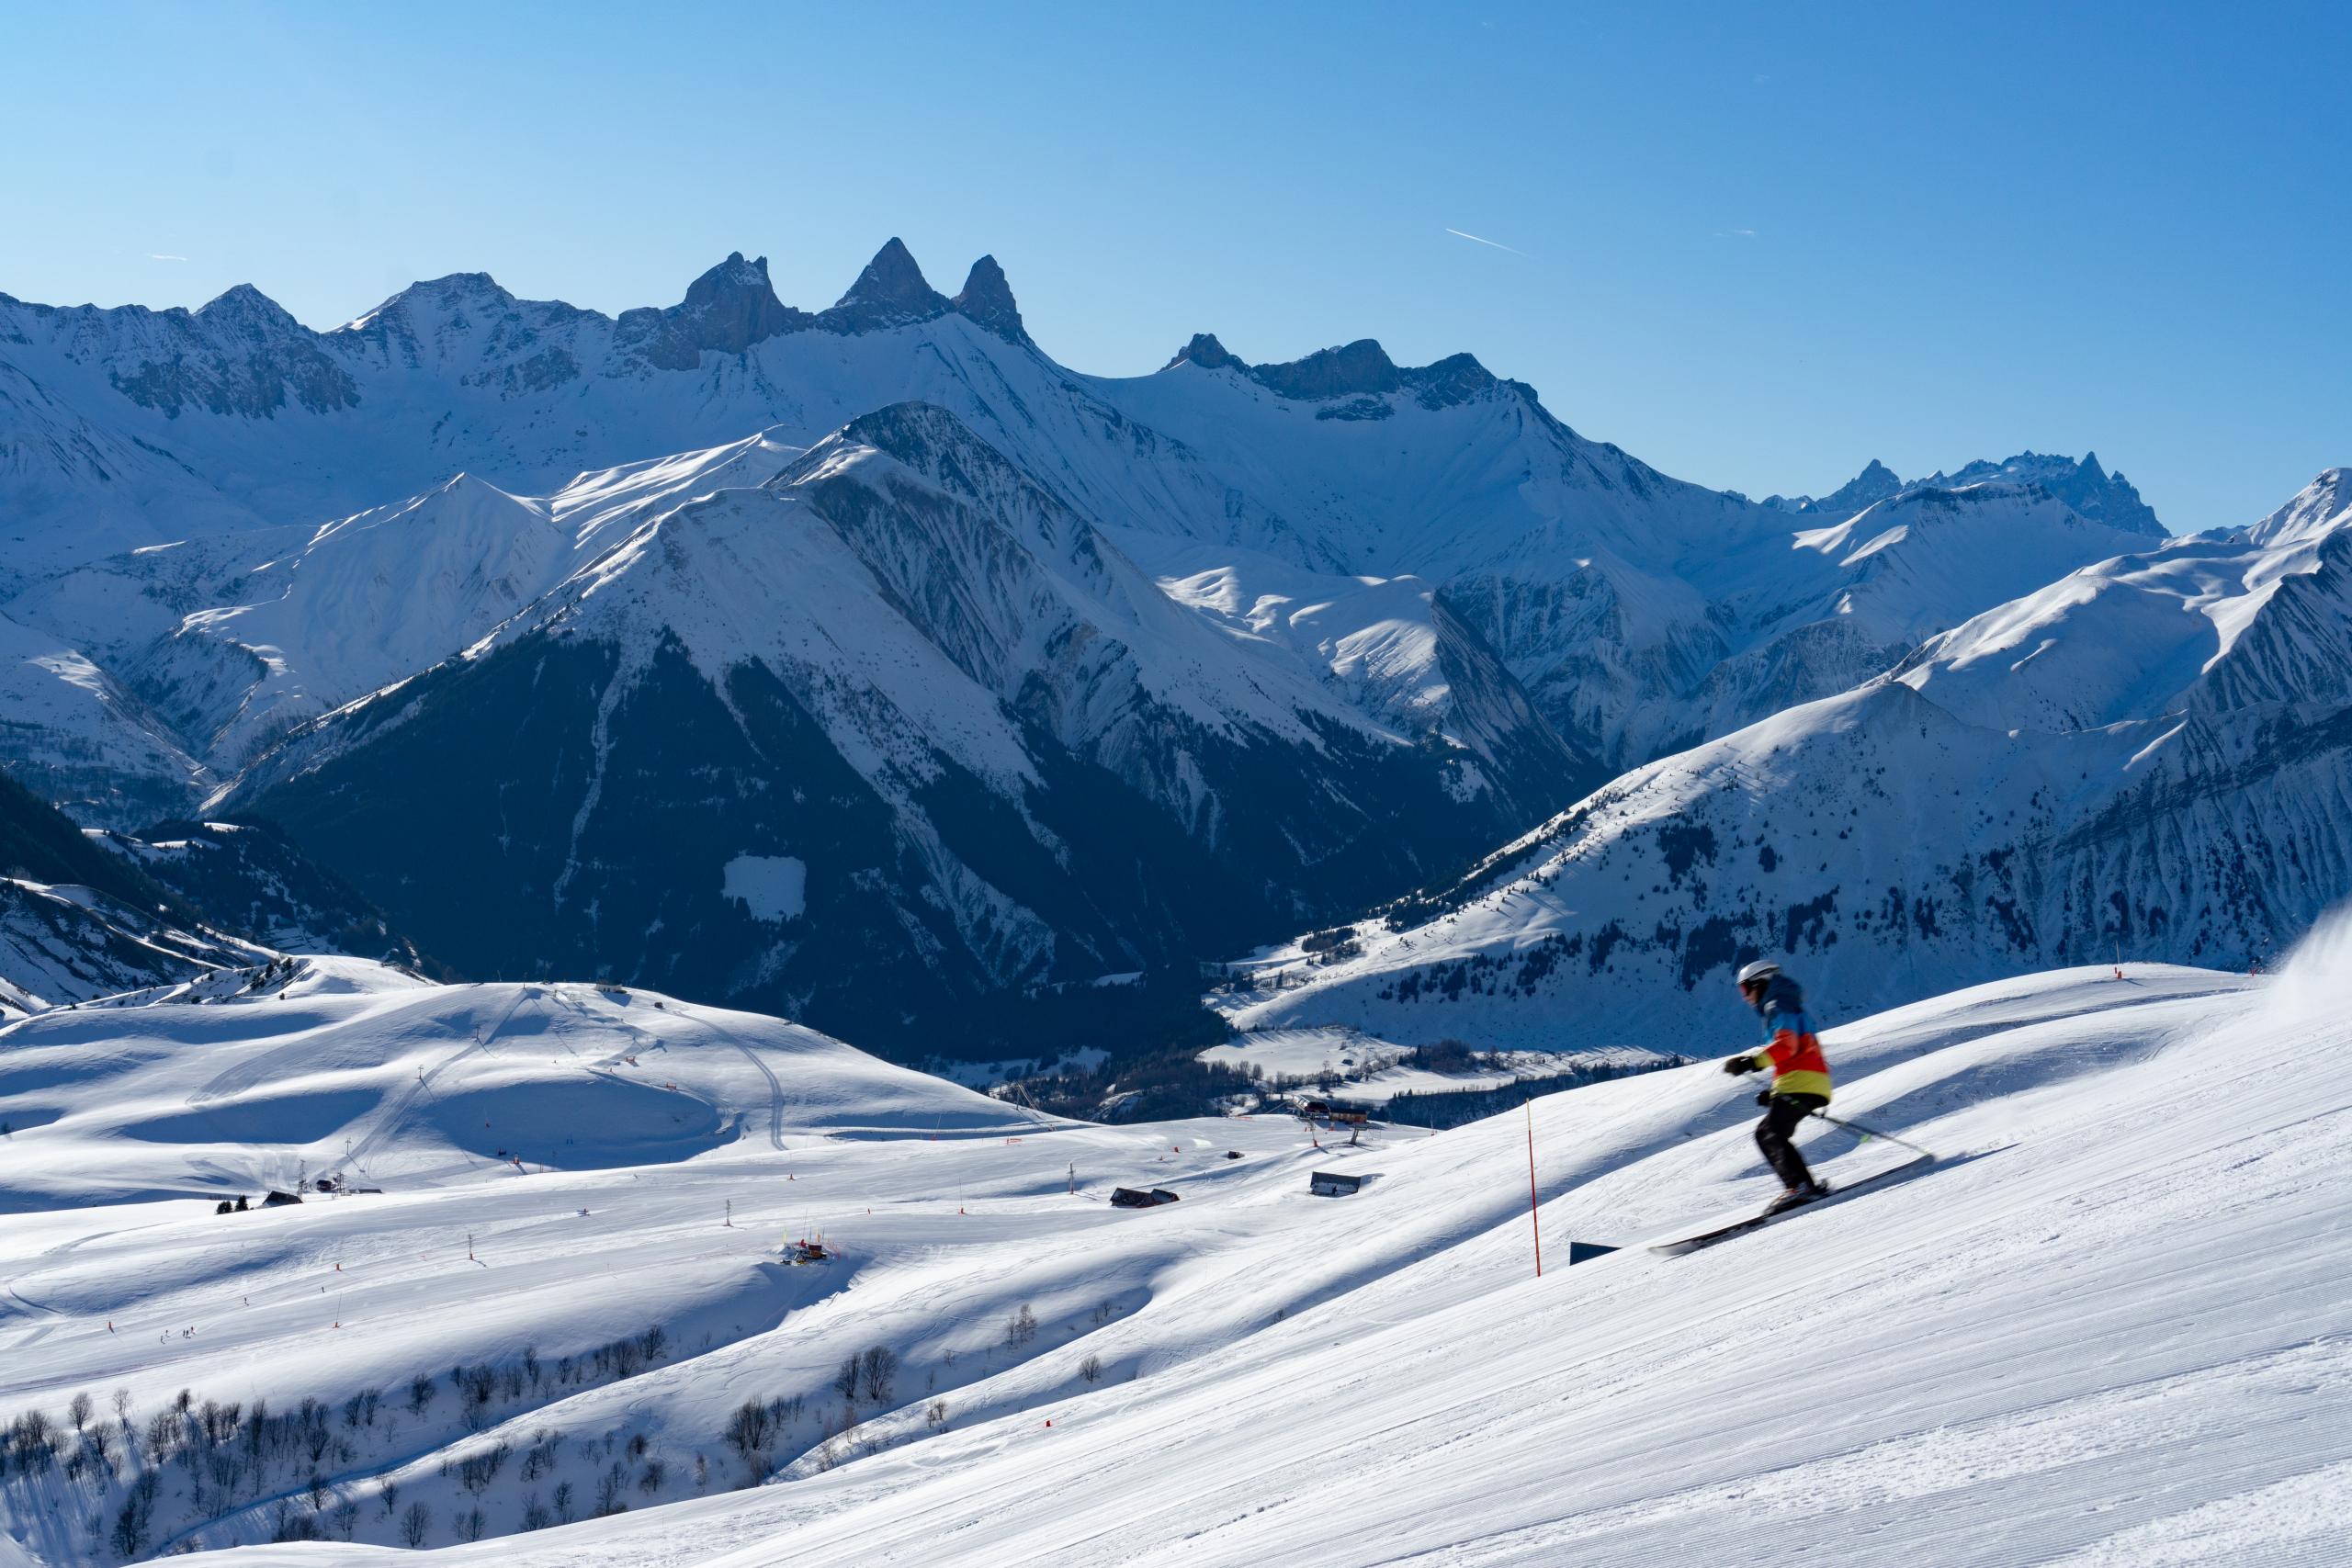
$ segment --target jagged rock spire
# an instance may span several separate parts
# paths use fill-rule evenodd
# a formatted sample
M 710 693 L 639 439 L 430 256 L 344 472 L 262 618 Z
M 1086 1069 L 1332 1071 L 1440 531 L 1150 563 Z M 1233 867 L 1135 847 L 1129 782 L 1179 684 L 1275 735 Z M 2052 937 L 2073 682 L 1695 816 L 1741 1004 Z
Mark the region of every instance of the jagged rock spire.
M 1170 368 L 1182 364 L 1190 364 L 1204 369 L 1232 367 L 1248 370 L 1247 365 L 1227 350 L 1213 333 L 1196 333 L 1162 368 Z
M 949 310 L 949 301 L 931 288 L 901 240 L 894 236 L 883 246 L 840 300 L 818 318 L 820 323 L 834 331 L 855 332 L 882 329 L 933 318 Z
M 737 354 L 763 340 L 792 329 L 800 314 L 785 307 L 774 293 L 764 256 L 747 262 L 741 252 L 733 252 L 721 263 L 704 273 L 688 287 L 680 314 L 691 320 L 690 336 L 696 346 Z
M 953 310 L 1006 340 L 1024 344 L 1029 342 L 1018 308 L 1003 271 L 992 255 L 984 255 L 973 264 L 961 291 L 949 302 Z

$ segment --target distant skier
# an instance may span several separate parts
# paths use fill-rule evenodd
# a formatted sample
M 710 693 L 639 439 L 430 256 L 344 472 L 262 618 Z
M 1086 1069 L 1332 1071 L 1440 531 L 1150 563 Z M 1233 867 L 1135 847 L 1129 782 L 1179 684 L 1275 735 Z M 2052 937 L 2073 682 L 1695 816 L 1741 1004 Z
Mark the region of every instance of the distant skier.
M 1756 1139 L 1768 1163 L 1783 1180 L 1786 1190 L 1765 1212 L 1772 1214 L 1826 1195 L 1828 1189 L 1813 1177 L 1792 1141 L 1793 1130 L 1809 1115 L 1830 1103 L 1832 1086 L 1827 1064 L 1804 1008 L 1802 987 L 1772 961 L 1761 960 L 1745 965 L 1736 976 L 1741 994 L 1764 1020 L 1768 1043 L 1756 1051 L 1730 1057 L 1723 1068 L 1733 1077 L 1770 1068 L 1775 1073 L 1771 1089 L 1757 1098 L 1769 1111 L 1756 1130 Z

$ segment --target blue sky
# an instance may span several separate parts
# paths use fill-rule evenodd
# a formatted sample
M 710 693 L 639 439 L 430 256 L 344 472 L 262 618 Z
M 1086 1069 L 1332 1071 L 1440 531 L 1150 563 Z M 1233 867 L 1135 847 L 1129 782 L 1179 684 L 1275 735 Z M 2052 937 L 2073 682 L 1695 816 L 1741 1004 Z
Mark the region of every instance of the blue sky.
M 899 233 L 944 291 L 986 251 L 1004 264 L 1035 338 L 1064 364 L 1104 375 L 1149 372 L 1195 330 L 1260 360 L 1370 335 L 1414 364 L 1462 350 L 1538 387 L 1557 416 L 1679 475 L 1753 493 L 1829 490 L 1875 456 L 1907 476 L 2024 449 L 2099 452 L 2177 529 L 2249 521 L 2352 452 L 2352 6 L 84 6 L 12 11 L 0 123 L 0 290 L 47 302 L 193 304 L 249 280 L 314 326 L 348 320 L 413 278 L 484 269 L 518 293 L 610 310 L 668 302 L 729 249 L 764 255 L 787 303 L 830 304 L 884 238 Z

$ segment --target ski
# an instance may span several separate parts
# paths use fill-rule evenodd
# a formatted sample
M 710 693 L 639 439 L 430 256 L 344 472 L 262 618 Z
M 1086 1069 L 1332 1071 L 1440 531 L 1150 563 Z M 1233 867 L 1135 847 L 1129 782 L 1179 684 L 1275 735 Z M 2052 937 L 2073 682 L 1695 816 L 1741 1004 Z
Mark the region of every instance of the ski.
M 1786 1219 L 1832 1205 L 1856 1193 L 1901 1177 L 1920 1172 L 1936 1162 L 1931 1155 L 1923 1156 L 1839 1186 L 1823 1197 L 1775 1213 L 1758 1214 L 1697 1234 L 1651 1245 L 1649 1250 L 1662 1255 L 1677 1256 L 1694 1251 Z

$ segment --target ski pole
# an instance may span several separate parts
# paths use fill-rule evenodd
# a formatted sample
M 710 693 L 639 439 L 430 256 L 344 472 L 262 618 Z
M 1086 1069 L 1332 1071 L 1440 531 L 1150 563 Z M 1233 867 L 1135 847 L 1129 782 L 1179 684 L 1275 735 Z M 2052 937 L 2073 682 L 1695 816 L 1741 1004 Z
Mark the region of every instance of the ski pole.
M 1939 1157 L 1918 1145 L 1851 1122 L 1828 1115 L 1825 1111 L 1815 1110 L 1811 1114 L 1833 1125 L 1865 1137 L 1876 1137 L 1913 1151 L 1931 1159 Z

